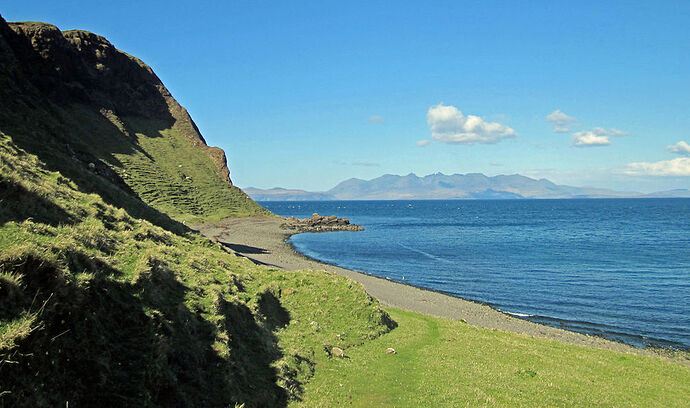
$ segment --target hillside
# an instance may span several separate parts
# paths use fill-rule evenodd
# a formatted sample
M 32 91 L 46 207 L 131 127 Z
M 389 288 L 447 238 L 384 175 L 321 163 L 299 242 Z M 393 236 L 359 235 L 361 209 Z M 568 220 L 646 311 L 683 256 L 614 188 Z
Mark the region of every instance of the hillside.
M 0 407 L 163 407 L 416 406 L 536 405 L 685 406 L 690 372 L 684 365 L 660 359 L 576 346 L 380 306 L 357 282 L 325 271 L 283 270 L 234 255 L 233 248 L 205 238 L 185 226 L 190 222 L 210 221 L 228 216 L 271 215 L 232 185 L 223 152 L 207 146 L 191 119 L 144 63 L 117 50 L 101 37 L 81 31 L 62 32 L 46 23 L 5 23 L 0 16 Z M 398 353 L 385 351 L 393 345 Z
M 232 406 L 244 403 L 246 407 L 280 407 L 301 396 L 304 383 L 313 375 L 315 361 L 326 358 L 322 346 L 333 341 L 336 333 L 349 333 L 339 344 L 343 348 L 360 344 L 389 330 L 394 324 L 360 286 L 330 274 L 298 271 L 285 274 L 230 254 L 220 246 L 194 233 L 174 234 L 104 202 L 99 195 L 83 193 L 78 184 L 60 173 L 49 171 L 38 158 L 17 147 L 10 137 L 0 132 L 0 407 L 107 406 Z M 314 309 L 312 300 L 333 295 L 338 301 L 322 302 Z M 309 322 L 319 320 L 320 331 L 309 330 Z
M 190 117 L 143 62 L 119 51 L 103 38 L 83 31 L 62 32 L 46 23 L 6 23 L 0 18 L 0 407 L 107 406 L 284 406 L 301 395 L 304 383 L 313 375 L 315 361 L 327 357 L 322 348 L 338 333 L 349 332 L 340 347 L 354 346 L 388 331 L 394 324 L 361 287 L 341 278 L 322 273 L 298 272 L 280 277 L 275 269 L 255 265 L 191 231 L 183 223 L 213 220 L 229 216 L 271 215 L 231 184 L 223 151 L 207 146 Z M 327 293 L 337 295 L 339 302 L 323 302 L 318 309 L 311 307 L 312 300 Z M 319 333 L 303 327 L 317 318 L 321 322 Z M 282 290 L 299 287 L 299 296 L 282 296 Z
M 365 180 L 354 178 L 344 181 L 327 191 L 314 193 L 301 190 L 286 190 L 278 188 L 267 190 L 252 188 L 245 189 L 246 193 L 256 201 L 345 200 L 372 200 L 477 199 L 511 199 L 534 198 L 544 199 L 638 197 L 640 193 L 614 191 L 606 189 L 558 185 L 546 179 L 537 180 L 520 175 L 501 175 L 490 177 L 479 173 L 447 175 L 440 173 L 419 177 L 412 173 L 405 176 L 387 174 L 371 180 Z
M 267 213 L 231 183 L 224 151 L 207 145 L 187 111 L 174 99 L 149 66 L 140 60 L 117 49 L 102 36 L 79 30 L 61 31 L 53 25 L 35 22 L 7 23 L 0 16 L 0 130 L 11 137 L 18 146 L 39 157 L 51 170 L 58 170 L 75 181 L 85 191 L 98 193 L 109 203 L 124 207 L 150 219 L 160 218 L 159 224 L 164 225 L 166 216 L 152 212 L 139 213 L 132 199 L 140 199 L 155 209 L 179 221 L 200 221 Z M 84 169 L 96 174 L 98 178 L 84 177 Z

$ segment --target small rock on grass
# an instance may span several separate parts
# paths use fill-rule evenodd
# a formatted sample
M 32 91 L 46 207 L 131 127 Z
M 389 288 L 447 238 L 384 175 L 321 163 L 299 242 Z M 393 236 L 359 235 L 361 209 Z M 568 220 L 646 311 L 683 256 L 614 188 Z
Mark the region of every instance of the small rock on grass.
M 396 353 L 395 349 L 389 347 L 389 348 L 386 349 L 386 353 L 389 354 L 397 354 L 397 351 Z
M 331 351 L 332 355 L 338 357 L 343 357 L 345 356 L 344 352 L 341 348 L 337 347 L 333 347 Z

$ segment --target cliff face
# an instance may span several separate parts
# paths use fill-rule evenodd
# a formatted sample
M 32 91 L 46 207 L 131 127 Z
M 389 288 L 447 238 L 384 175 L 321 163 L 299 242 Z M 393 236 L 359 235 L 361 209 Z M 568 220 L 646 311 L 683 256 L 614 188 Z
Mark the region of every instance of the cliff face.
M 89 166 L 107 180 L 136 195 L 149 204 L 176 217 L 202 220 L 227 215 L 243 215 L 264 211 L 232 185 L 224 151 L 208 146 L 187 111 L 174 98 L 149 66 L 140 60 L 119 50 L 103 37 L 81 30 L 61 31 L 54 25 L 36 22 L 6 23 L 0 16 L 0 130 L 11 136 L 19 145 L 38 156 L 56 170 L 69 171 L 62 168 L 65 160 L 81 161 L 83 166 Z

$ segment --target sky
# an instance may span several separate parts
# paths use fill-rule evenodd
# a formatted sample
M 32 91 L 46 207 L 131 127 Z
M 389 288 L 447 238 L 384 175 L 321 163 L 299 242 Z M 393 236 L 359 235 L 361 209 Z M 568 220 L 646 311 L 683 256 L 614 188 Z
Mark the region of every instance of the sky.
M 208 143 L 226 150 L 233 183 L 241 187 L 280 187 L 324 191 L 349 178 L 371 179 L 384 174 L 483 173 L 488 175 L 519 174 L 563 184 L 645 192 L 690 187 L 690 1 L 383 1 L 379 2 L 341 1 L 135 1 L 99 2 L 23 0 L 0 5 L 0 13 L 8 21 L 46 21 L 64 29 L 85 29 L 107 37 L 116 47 L 147 62 L 180 103 L 187 108 Z

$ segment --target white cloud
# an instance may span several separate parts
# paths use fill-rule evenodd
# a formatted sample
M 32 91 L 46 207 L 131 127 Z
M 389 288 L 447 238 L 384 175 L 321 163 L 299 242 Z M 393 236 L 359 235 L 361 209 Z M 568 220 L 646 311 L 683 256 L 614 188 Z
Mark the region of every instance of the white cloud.
M 573 145 L 577 147 L 582 147 L 605 146 L 611 144 L 608 136 L 596 134 L 594 131 L 584 131 L 580 132 L 577 132 L 572 135 L 573 141 Z
M 614 128 L 608 129 L 600 127 L 596 127 L 589 131 L 576 132 L 572 134 L 573 141 L 573 145 L 577 147 L 582 147 L 605 146 L 611 144 L 609 137 L 612 136 L 620 136 L 627 135 L 627 132 L 622 131 Z
M 628 164 L 621 172 L 628 175 L 640 175 L 663 176 L 690 176 L 690 158 L 677 158 L 668 161 L 648 162 L 637 162 Z
M 427 122 L 431 131 L 431 136 L 433 140 L 451 144 L 471 144 L 478 143 L 489 144 L 496 143 L 503 139 L 517 136 L 516 132 L 511 128 L 496 122 L 490 123 L 477 116 L 471 115 L 465 116 L 454 106 L 441 104 L 428 108 L 427 117 Z
M 416 142 L 416 144 L 417 146 L 422 147 L 427 145 L 431 142 L 428 140 L 420 140 Z
M 372 115 L 369 119 L 370 122 L 381 124 L 385 122 L 384 118 L 383 118 L 380 116 L 376 115 Z
M 667 146 L 667 150 L 673 153 L 685 156 L 690 156 L 690 145 L 684 141 L 680 141 L 674 145 L 671 145 Z
M 565 133 L 569 132 L 572 125 L 576 124 L 576 120 L 572 117 L 559 110 L 556 110 L 550 114 L 546 116 L 546 120 L 550 123 L 554 125 L 554 132 L 559 133 Z

